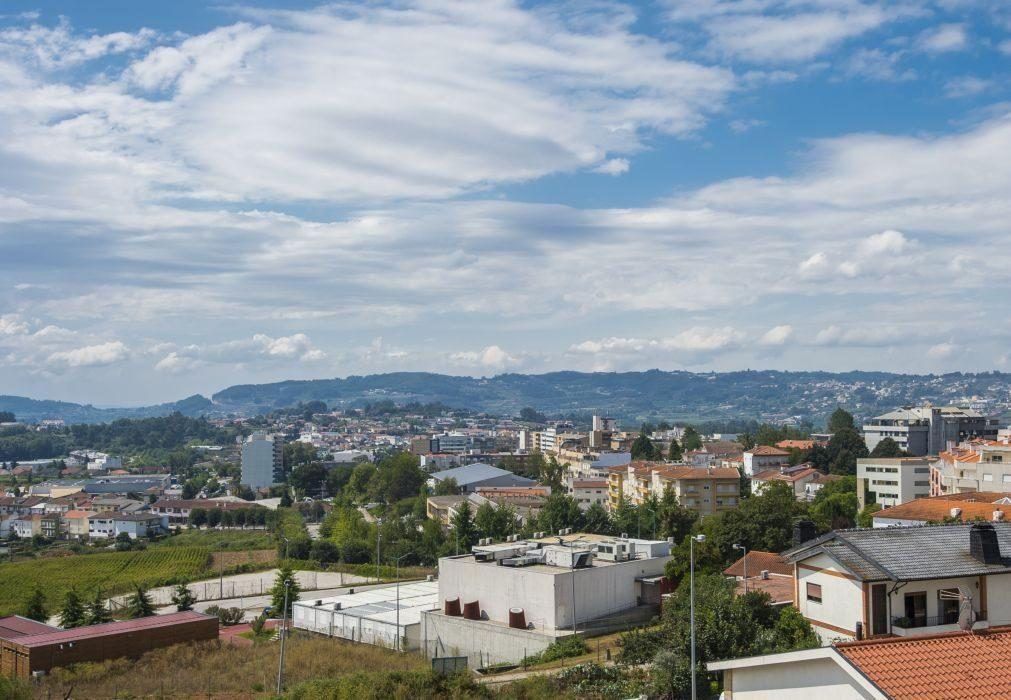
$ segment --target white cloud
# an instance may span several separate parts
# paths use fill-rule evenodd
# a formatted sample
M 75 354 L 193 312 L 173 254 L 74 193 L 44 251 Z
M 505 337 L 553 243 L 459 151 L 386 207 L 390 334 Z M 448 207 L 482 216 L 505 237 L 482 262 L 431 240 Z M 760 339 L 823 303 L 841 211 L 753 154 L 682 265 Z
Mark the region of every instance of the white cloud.
M 958 346 L 950 342 L 946 342 L 932 345 L 927 351 L 927 356 L 931 359 L 937 361 L 942 361 L 952 358 L 959 350 Z
M 18 314 L 5 314 L 0 316 L 0 334 L 5 335 L 19 335 L 26 334 L 29 329 L 28 325 Z
M 793 335 L 793 327 L 790 325 L 779 325 L 768 330 L 758 341 L 760 345 L 771 346 L 781 346 L 787 343 Z
M 594 172 L 615 176 L 628 172 L 630 165 L 629 160 L 622 158 L 613 158 L 606 161 L 594 169 Z
M 856 51 L 850 56 L 845 66 L 845 71 L 848 76 L 877 81 L 892 82 L 912 80 L 917 77 L 916 71 L 910 68 L 902 68 L 900 64 L 904 54 L 898 51 L 890 52 L 875 48 L 864 48 Z
M 687 329 L 673 336 L 660 338 L 644 338 L 612 337 L 584 341 L 570 346 L 569 352 L 579 354 L 633 354 L 645 352 L 667 352 L 710 353 L 724 351 L 739 347 L 745 337 L 744 333 L 730 326 L 713 328 L 696 326 Z
M 51 27 L 36 24 L 26 27 L 9 27 L 0 31 L 0 57 L 7 56 L 24 60 L 44 70 L 50 70 L 67 68 L 113 54 L 119 54 L 140 49 L 149 44 L 155 37 L 155 33 L 148 29 L 142 29 L 134 33 L 118 32 L 103 35 L 93 34 L 83 36 L 74 32 L 67 21 L 63 18 L 58 25 Z
M 313 363 L 325 360 L 328 356 L 325 352 L 314 346 L 311 340 L 306 334 L 298 333 L 294 335 L 274 338 L 264 334 L 256 334 L 248 339 L 239 340 L 201 346 L 195 344 L 172 349 L 155 364 L 155 369 L 162 372 L 177 373 L 187 372 L 211 363 L 222 364 L 235 364 L 259 361 L 291 361 L 305 363 Z M 156 349 L 163 353 L 167 348 L 163 345 Z
M 729 122 L 729 126 L 732 131 L 739 134 L 744 133 L 759 127 L 765 126 L 767 122 L 760 119 L 736 119 Z
M 77 348 L 72 350 L 55 352 L 49 355 L 48 363 L 53 366 L 74 368 L 104 366 L 124 361 L 129 357 L 128 348 L 120 341 L 111 341 L 105 343 Z
M 942 53 L 965 50 L 968 44 L 968 35 L 966 27 L 961 24 L 946 24 L 926 30 L 920 34 L 917 40 L 917 47 L 921 50 L 928 53 Z
M 462 351 L 451 354 L 450 358 L 453 362 L 464 365 L 479 367 L 484 369 L 501 370 L 518 365 L 520 360 L 496 345 L 490 345 L 479 351 Z
M 975 76 L 962 76 L 964 77 L 954 78 L 946 82 L 944 87 L 945 95 L 952 98 L 957 98 L 976 97 L 990 90 L 994 85 L 993 81 Z

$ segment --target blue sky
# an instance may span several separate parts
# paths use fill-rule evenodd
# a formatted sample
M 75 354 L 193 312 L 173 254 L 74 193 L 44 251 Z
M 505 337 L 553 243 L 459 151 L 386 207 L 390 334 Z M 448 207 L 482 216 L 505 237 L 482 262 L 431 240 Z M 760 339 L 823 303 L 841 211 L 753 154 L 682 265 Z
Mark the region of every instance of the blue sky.
M 239 383 L 409 370 L 488 375 L 506 371 L 764 368 L 932 372 L 1007 369 L 1011 187 L 1011 10 L 983 0 L 659 0 L 650 3 L 421 0 L 365 3 L 39 2 L 7 0 L 0 22 L 0 392 L 109 404 L 163 401 Z

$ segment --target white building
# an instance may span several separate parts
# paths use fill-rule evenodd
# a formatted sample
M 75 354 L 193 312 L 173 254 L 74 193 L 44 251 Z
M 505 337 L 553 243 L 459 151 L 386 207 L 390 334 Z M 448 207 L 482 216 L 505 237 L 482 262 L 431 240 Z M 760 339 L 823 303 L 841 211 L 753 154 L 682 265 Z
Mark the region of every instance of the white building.
M 916 499 L 930 496 L 930 483 L 931 461 L 923 457 L 911 458 L 863 458 L 857 460 L 857 492 L 860 508 L 864 507 L 869 503 L 878 503 L 884 508 L 895 506 Z
M 899 527 L 837 531 L 806 542 L 784 553 L 786 560 L 794 564 L 797 594 L 796 606 L 824 641 L 882 635 L 911 636 L 959 629 L 959 622 L 967 620 L 975 628 L 987 628 L 989 619 L 1000 623 L 1011 620 L 1011 554 L 1011 523 L 996 522 L 922 527 Z
M 744 473 L 750 477 L 757 473 L 771 469 L 789 466 L 790 455 L 788 451 L 765 445 L 760 445 L 743 452 Z
M 584 511 L 596 504 L 606 508 L 608 503 L 608 482 L 606 478 L 593 480 L 575 480 L 571 481 L 570 495 Z
M 643 623 L 656 614 L 665 564 L 670 560 L 670 543 L 663 541 L 606 538 L 601 536 L 568 534 L 563 536 L 476 546 L 470 554 L 444 558 L 439 561 L 439 596 L 443 609 L 422 613 L 422 640 L 428 656 L 465 655 L 471 659 L 471 666 L 513 662 L 542 650 L 559 637 L 572 633 L 574 624 L 579 631 L 607 632 Z
M 307 599 L 293 604 L 292 617 L 294 627 L 352 641 L 395 649 L 416 650 L 421 647 L 420 622 L 422 612 L 439 608 L 438 582 L 424 581 L 370 589 L 322 599 Z
M 283 438 L 279 435 L 269 435 L 263 432 L 254 432 L 242 443 L 241 454 L 241 483 L 253 489 L 266 488 L 281 483 L 283 479 Z
M 963 406 L 936 407 L 928 405 L 920 407 L 907 406 L 867 420 L 862 427 L 866 447 L 872 451 L 881 440 L 889 437 L 896 442 L 900 448 L 916 456 L 937 454 L 951 444 L 957 444 L 970 439 L 996 439 L 998 432 L 998 420 L 986 416 L 971 408 Z
M 957 632 L 911 638 L 888 638 L 835 644 L 830 647 L 707 663 L 708 671 L 723 673 L 724 698 L 736 700 L 916 700 L 927 698 L 962 700 L 1011 697 L 1011 629 L 1005 628 L 984 633 Z

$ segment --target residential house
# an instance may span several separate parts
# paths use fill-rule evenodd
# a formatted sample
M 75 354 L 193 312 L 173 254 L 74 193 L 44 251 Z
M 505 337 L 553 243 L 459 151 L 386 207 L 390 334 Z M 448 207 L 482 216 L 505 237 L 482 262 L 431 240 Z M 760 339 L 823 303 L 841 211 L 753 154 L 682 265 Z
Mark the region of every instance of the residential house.
M 150 505 L 150 512 L 160 516 L 164 516 L 169 524 L 184 524 L 188 522 L 191 511 L 195 509 L 209 510 L 214 509 L 228 510 L 232 511 L 264 507 L 255 502 L 247 501 L 227 501 L 215 499 L 161 499 Z
M 80 510 L 73 510 L 62 514 L 63 521 L 67 536 L 74 538 L 84 538 L 89 536 L 89 519 L 94 513 L 90 511 Z
M 921 700 L 928 698 L 951 700 L 970 700 L 1011 697 L 1011 627 L 996 627 L 989 630 L 970 633 L 961 631 L 915 637 L 904 637 L 845 642 L 814 649 L 707 663 L 709 672 L 722 672 L 725 698 L 736 700 L 807 700 L 811 698 L 869 700 Z
M 924 457 L 906 457 L 902 458 L 863 458 L 857 460 L 857 493 L 860 509 L 870 503 L 877 503 L 884 507 L 891 507 L 930 495 L 930 460 Z
M 143 508 L 144 504 L 140 501 L 120 496 L 105 496 L 96 498 L 92 502 L 91 509 L 98 513 L 111 512 L 135 512 Z
M 770 446 L 760 445 L 743 452 L 743 462 L 745 474 L 750 477 L 760 472 L 789 466 L 790 456 L 789 451 Z
M 923 498 L 882 510 L 873 515 L 873 527 L 890 527 L 924 525 L 952 521 L 970 522 L 975 521 L 1011 521 L 1011 494 L 992 492 L 966 492 L 933 497 Z
M 1001 622 L 1011 620 L 1011 563 L 1011 522 L 942 525 L 934 527 L 903 527 L 835 531 L 806 541 L 811 524 L 799 523 L 794 538 L 803 542 L 783 554 L 794 566 L 797 608 L 825 641 L 891 634 L 905 636 L 958 629 L 960 620 L 975 627 L 985 627 L 989 619 Z
M 785 483 L 790 486 L 798 500 L 809 500 L 813 495 L 813 490 L 808 487 L 824 478 L 826 475 L 808 464 L 791 467 L 783 467 L 775 469 L 765 470 L 754 475 L 751 479 L 751 493 L 758 496 L 769 483 L 780 482 Z
M 573 480 L 571 486 L 570 495 L 577 503 L 582 510 L 587 510 L 593 505 L 597 504 L 606 507 L 608 499 L 608 483 L 606 479 L 600 479 L 598 480 Z

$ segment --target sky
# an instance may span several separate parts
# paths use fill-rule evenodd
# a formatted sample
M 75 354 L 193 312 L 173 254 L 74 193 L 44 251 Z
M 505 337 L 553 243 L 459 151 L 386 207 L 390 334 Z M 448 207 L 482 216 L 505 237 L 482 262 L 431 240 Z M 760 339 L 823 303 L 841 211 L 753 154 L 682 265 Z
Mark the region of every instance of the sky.
M 253 3 L 5 0 L 0 6 L 0 393 L 120 406 L 168 401 L 237 384 L 410 370 L 488 377 L 501 372 L 772 369 L 922 372 L 1009 370 L 1011 275 L 1011 4 L 982 0 L 665 0 L 646 2 L 455 0 Z

